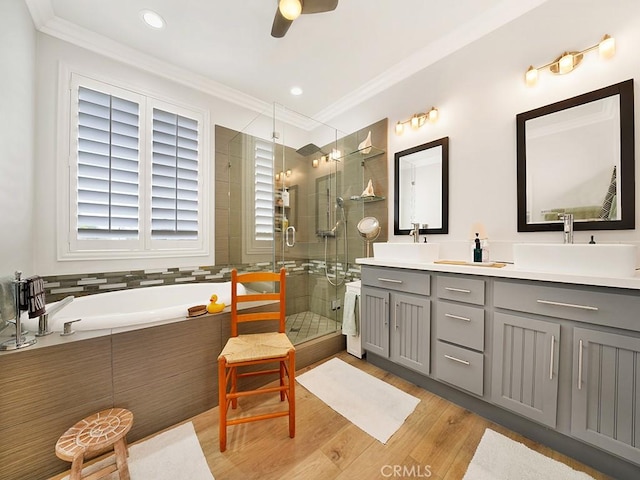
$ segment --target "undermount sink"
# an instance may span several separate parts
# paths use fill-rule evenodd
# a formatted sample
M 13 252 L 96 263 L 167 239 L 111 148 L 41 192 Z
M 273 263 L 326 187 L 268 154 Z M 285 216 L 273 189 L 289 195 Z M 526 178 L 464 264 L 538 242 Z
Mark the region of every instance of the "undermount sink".
M 635 275 L 636 259 L 636 246 L 627 244 L 514 244 L 514 268 L 522 270 L 566 274 L 611 277 L 630 277 Z
M 379 260 L 402 261 L 417 263 L 431 263 L 439 258 L 439 244 L 435 243 L 405 243 L 383 242 L 373 243 L 373 248 L 374 258 Z

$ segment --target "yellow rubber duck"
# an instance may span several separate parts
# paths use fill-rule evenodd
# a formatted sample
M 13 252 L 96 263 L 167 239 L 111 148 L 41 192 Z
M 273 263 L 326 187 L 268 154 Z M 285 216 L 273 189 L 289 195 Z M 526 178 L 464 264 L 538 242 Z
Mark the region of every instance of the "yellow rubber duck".
M 210 302 L 207 306 L 206 308 L 208 313 L 212 314 L 220 312 L 225 308 L 225 304 L 223 303 L 216 303 L 218 299 L 218 295 L 214 294 L 210 297 Z

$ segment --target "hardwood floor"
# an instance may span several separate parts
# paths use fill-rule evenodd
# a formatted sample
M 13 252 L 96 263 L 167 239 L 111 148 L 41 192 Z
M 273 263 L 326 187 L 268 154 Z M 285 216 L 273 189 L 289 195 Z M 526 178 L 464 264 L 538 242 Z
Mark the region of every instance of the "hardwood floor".
M 599 479 L 610 478 L 550 449 L 527 439 L 344 352 L 337 357 L 421 399 L 416 409 L 385 446 L 342 417 L 300 385 L 296 388 L 296 438 L 289 439 L 286 418 L 234 426 L 228 429 L 227 451 L 220 454 L 218 446 L 218 408 L 200 414 L 192 420 L 209 464 L 216 480 L 254 479 L 267 480 L 297 479 L 346 480 L 397 478 L 390 475 L 394 466 L 414 472 L 415 476 L 405 476 L 400 478 L 429 478 L 439 480 L 457 480 L 463 477 L 485 429 L 491 428 L 543 454 Z M 279 403 L 270 399 L 254 404 L 249 408 L 268 408 Z M 247 408 L 249 399 L 243 399 Z
M 228 427 L 227 451 L 220 454 L 218 440 L 218 407 L 212 409 L 192 419 L 207 461 L 216 480 L 314 480 L 364 480 L 392 478 L 426 478 L 438 480 L 457 480 L 463 477 L 485 429 L 490 428 L 526 445 L 530 448 L 588 474 L 598 480 L 608 477 L 572 459 L 525 438 L 342 351 L 337 357 L 421 399 L 416 409 L 385 445 L 374 439 L 334 411 L 300 385 L 296 388 L 296 438 L 289 439 L 287 422 L 285 418 Z M 245 408 L 268 410 L 278 406 L 278 396 L 242 399 L 238 408 L 239 413 Z M 413 474 L 392 475 L 394 467 Z M 299 370 L 299 374 L 314 366 Z

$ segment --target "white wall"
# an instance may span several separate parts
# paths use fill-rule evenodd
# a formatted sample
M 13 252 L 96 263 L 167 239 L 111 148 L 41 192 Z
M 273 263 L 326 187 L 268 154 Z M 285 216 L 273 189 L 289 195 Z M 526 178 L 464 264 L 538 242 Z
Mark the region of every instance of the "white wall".
M 638 49 L 640 42 L 640 3 L 636 0 L 551 0 L 531 12 L 367 101 L 331 122 L 338 129 L 349 132 L 386 115 L 389 119 L 389 147 L 390 191 L 389 198 L 393 199 L 393 153 L 446 136 L 450 136 L 450 211 L 449 234 L 430 238 L 435 242 L 467 242 L 472 223 L 479 221 L 485 225 L 492 247 L 492 258 L 510 259 L 510 243 L 528 241 L 559 241 L 560 232 L 517 233 L 516 176 L 516 114 L 618 82 L 640 76 Z M 586 55 L 582 64 L 571 74 L 558 77 L 543 70 L 537 87 L 529 88 L 524 83 L 524 74 L 529 65 L 542 66 L 566 50 L 581 50 L 598 42 L 606 32 L 615 37 L 618 45 L 616 56 L 609 60 L 600 60 L 596 51 Z M 392 129 L 397 120 L 406 120 L 414 113 L 427 111 L 432 105 L 440 109 L 440 119 L 436 125 L 427 124 L 417 132 L 409 131 L 397 137 Z M 576 232 L 576 242 L 586 242 L 593 232 L 597 241 L 638 241 L 637 230 L 620 231 Z M 636 139 L 640 126 L 640 92 L 636 81 L 635 110 Z M 389 241 L 410 241 L 407 237 L 394 237 L 392 228 L 389 232 Z M 636 223 L 640 228 L 640 208 L 636 207 Z M 389 225 L 393 225 L 393 208 L 389 208 Z M 640 203 L 640 193 L 636 187 L 636 204 Z M 505 242 L 504 251 L 500 250 L 500 242 Z M 636 167 L 636 186 L 640 171 Z M 636 160 L 640 149 L 636 148 Z
M 388 116 L 390 125 L 388 155 L 390 172 L 389 201 L 393 201 L 393 153 L 446 136 L 450 136 L 450 233 L 431 240 L 465 245 L 472 222 L 483 221 L 491 240 L 493 258 L 509 259 L 510 249 L 500 252 L 500 245 L 518 241 L 558 241 L 558 232 L 518 233 L 516 225 L 516 167 L 515 114 L 637 76 L 640 72 L 637 48 L 640 43 L 640 3 L 636 0 L 550 0 L 543 5 L 327 123 L 349 133 Z M 59 262 L 56 258 L 56 181 L 58 74 L 61 62 L 151 90 L 170 94 L 173 98 L 210 109 L 212 126 L 217 123 L 241 131 L 258 115 L 229 103 L 42 34 L 36 36 L 22 0 L 0 1 L 0 60 L 13 74 L 0 77 L 1 120 L 7 128 L 0 129 L 0 197 L 4 205 L 0 226 L 0 274 L 10 273 L 15 267 L 45 275 L 203 264 L 210 263 L 211 258 L 168 259 L 151 261 Z M 543 65 L 565 50 L 580 50 L 597 42 L 605 32 L 617 38 L 618 52 L 613 59 L 601 62 L 595 54 L 587 55 L 582 65 L 572 74 L 559 77 L 542 71 L 539 86 L 527 89 L 522 78 L 528 65 Z M 398 138 L 392 131 L 394 123 L 436 105 L 440 110 L 440 122 Z M 635 231 L 596 231 L 597 241 L 633 241 L 638 238 Z M 577 232 L 576 241 L 587 241 L 589 232 Z M 636 100 L 636 133 L 639 127 L 640 106 Z M 33 59 L 37 58 L 36 86 L 34 90 Z M 34 121 L 34 98 L 38 99 Z M 212 129 L 210 147 L 214 152 Z M 36 121 L 35 135 L 30 126 Z M 295 147 L 305 144 L 293 141 Z
M 0 6 L 0 101 L 0 276 L 13 274 L 14 270 L 21 270 L 27 275 L 33 272 L 34 264 L 32 255 L 33 247 L 33 216 L 34 118 L 34 104 L 36 33 L 31 17 L 23 0 L 1 0 Z

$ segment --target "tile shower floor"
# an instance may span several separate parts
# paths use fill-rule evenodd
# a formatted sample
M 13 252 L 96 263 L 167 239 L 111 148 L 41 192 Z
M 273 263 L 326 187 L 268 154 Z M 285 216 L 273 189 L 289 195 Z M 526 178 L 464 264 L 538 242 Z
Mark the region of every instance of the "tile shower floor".
M 286 318 L 286 332 L 289 338 L 294 345 L 330 333 L 334 332 L 339 328 L 341 324 L 332 319 L 312 312 L 307 311 L 289 315 Z

